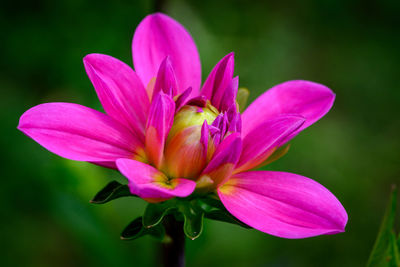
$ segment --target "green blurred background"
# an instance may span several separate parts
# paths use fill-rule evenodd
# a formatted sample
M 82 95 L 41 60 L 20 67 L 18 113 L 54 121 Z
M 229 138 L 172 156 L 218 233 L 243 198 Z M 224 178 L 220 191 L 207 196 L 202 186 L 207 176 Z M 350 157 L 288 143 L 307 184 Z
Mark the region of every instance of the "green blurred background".
M 364 266 L 373 245 L 389 194 L 391 184 L 399 182 L 400 148 L 400 85 L 399 81 L 400 43 L 400 2 L 396 0 L 372 1 L 338 0 L 320 1 L 306 0 L 290 3 L 286 1 L 188 1 L 170 0 L 159 2 L 158 7 L 179 21 L 191 32 L 200 52 L 204 78 L 219 59 L 234 50 L 236 63 L 235 73 L 240 76 L 240 85 L 251 89 L 251 101 L 274 84 L 293 79 L 306 79 L 322 83 L 333 89 L 337 95 L 335 105 L 328 115 L 293 140 L 291 149 L 285 157 L 270 165 L 268 169 L 294 172 L 317 180 L 333 192 L 340 200 L 350 215 L 346 233 L 300 240 L 286 240 L 227 224 L 206 221 L 204 234 L 195 241 L 187 241 L 187 266 Z M 108 182 L 114 179 L 125 181 L 119 173 L 88 164 L 65 160 L 48 152 L 16 129 L 20 115 L 30 107 L 45 102 L 59 101 L 79 103 L 97 109 L 102 109 L 82 65 L 82 56 L 94 52 L 109 54 L 131 64 L 131 39 L 135 28 L 144 16 L 154 11 L 156 4 L 150 1 L 114 1 L 46 0 L 30 1 L 17 0 L 2 3 L 0 19 L 1 23 L 0 62 L 1 113 L 2 183 L 0 187 L 1 221 L 0 265 L 5 266 L 153 266 L 157 264 L 157 242 L 149 237 L 130 242 L 119 240 L 120 231 L 133 219 L 142 214 L 146 203 L 138 199 L 120 199 L 102 206 L 89 204 L 89 200 Z

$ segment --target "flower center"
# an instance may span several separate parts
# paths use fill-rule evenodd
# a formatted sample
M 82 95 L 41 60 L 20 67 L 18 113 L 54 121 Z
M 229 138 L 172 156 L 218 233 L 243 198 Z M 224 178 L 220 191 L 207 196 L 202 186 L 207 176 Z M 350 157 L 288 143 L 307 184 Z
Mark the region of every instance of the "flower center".
M 219 111 L 208 102 L 204 107 L 189 105 L 184 106 L 175 116 L 173 125 L 169 133 L 165 149 L 165 162 L 163 169 L 169 177 L 178 178 L 184 178 L 196 180 L 207 163 L 208 145 L 208 132 L 202 134 L 202 126 L 205 121 L 210 125 L 218 117 Z

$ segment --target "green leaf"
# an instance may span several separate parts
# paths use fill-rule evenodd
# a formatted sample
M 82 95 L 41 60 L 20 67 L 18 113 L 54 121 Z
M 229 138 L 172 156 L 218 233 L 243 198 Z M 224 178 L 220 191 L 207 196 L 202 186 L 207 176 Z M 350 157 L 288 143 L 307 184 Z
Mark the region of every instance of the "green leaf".
M 397 242 L 398 254 L 400 254 L 400 232 L 397 239 Z
M 390 266 L 396 267 L 400 266 L 400 259 L 398 243 L 396 239 L 396 235 L 395 235 L 394 231 L 391 232 L 390 245 Z
M 394 224 L 396 205 L 397 191 L 395 187 L 392 188 L 391 198 L 388 205 L 382 222 L 380 228 L 379 232 L 372 251 L 369 258 L 367 265 L 368 267 L 385 266 L 391 266 L 387 265 L 392 257 L 390 254 L 390 247 L 393 246 L 392 237 L 392 232 Z
M 108 183 L 105 187 L 96 194 L 92 200 L 90 200 L 90 203 L 99 204 L 103 204 L 108 202 L 114 199 L 127 196 L 136 196 L 131 194 L 130 189 L 129 191 L 128 185 L 123 185 L 116 181 L 111 181 L 113 182 Z
M 237 219 L 227 211 L 219 210 L 213 210 L 209 212 L 207 212 L 205 213 L 205 217 L 208 219 L 216 220 L 218 221 L 225 222 L 238 225 L 247 229 L 251 229 L 253 227 L 251 227 L 246 224 L 242 222 Z
M 126 240 L 134 240 L 145 235 L 150 235 L 156 238 L 161 240 L 164 237 L 165 233 L 164 227 L 161 225 L 156 226 L 158 227 L 149 228 L 151 229 L 143 227 L 142 221 L 142 217 L 139 217 L 134 220 L 127 226 L 125 228 L 122 232 L 121 235 L 121 239 Z
M 179 211 L 183 214 L 184 218 L 184 232 L 187 237 L 193 240 L 197 238 L 201 235 L 203 228 L 203 224 L 204 212 L 195 205 L 195 202 L 184 201 L 180 201 L 182 202 L 179 202 Z
M 246 88 L 239 88 L 237 93 L 237 97 L 236 99 L 239 106 L 239 111 L 242 113 L 244 110 L 246 106 L 249 95 L 249 90 Z
M 149 228 L 153 227 L 157 225 L 161 222 L 165 215 L 166 215 L 171 211 L 175 209 L 176 209 L 175 202 L 172 200 L 168 201 L 159 203 L 149 203 L 146 208 L 143 217 L 143 226 L 147 228 Z
M 226 210 L 221 201 L 211 194 L 210 196 L 198 199 L 198 206 L 203 210 L 205 214 L 204 216 L 208 219 L 209 219 L 230 223 L 235 224 L 243 227 L 248 229 L 252 228 L 237 219 Z
M 215 209 L 221 209 L 225 210 L 225 208 L 222 203 L 218 198 L 213 196 L 214 195 L 209 195 L 209 196 L 198 199 L 199 203 L 198 205 L 204 209 L 205 211 L 209 211 Z

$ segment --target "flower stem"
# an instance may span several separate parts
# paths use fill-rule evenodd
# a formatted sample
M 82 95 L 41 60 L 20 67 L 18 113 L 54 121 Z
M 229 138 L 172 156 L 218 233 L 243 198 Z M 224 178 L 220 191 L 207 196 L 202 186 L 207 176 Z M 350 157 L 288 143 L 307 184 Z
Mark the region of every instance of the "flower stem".
M 183 222 L 175 220 L 174 216 L 169 215 L 164 218 L 163 224 L 165 228 L 166 234 L 166 239 L 162 243 L 162 263 L 164 267 L 185 267 L 185 236 L 183 230 Z

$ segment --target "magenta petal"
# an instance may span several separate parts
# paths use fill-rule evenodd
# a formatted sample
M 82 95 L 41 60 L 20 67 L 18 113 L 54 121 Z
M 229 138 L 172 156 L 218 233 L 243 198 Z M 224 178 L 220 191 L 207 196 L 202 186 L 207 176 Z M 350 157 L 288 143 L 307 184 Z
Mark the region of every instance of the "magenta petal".
M 153 92 L 153 96 L 152 98 L 161 91 L 165 93 L 171 92 L 172 97 L 176 95 L 178 90 L 177 85 L 175 74 L 168 56 L 162 61 L 158 72 Z
M 170 17 L 160 13 L 149 15 L 140 23 L 135 32 L 132 45 L 133 60 L 135 69 L 145 85 L 149 82 L 151 78 L 155 77 L 162 61 L 169 55 L 175 73 L 178 84 L 178 94 L 189 87 L 193 87 L 193 93 L 197 94 L 199 90 L 201 81 L 201 68 L 199 56 L 196 46 L 190 34 L 186 31 L 184 27 Z
M 331 234 L 344 232 L 348 217 L 346 211 L 336 197 L 328 190 L 318 183 L 308 178 L 298 175 L 284 172 L 262 171 L 252 171 L 234 175 L 229 181 L 218 190 L 219 197 L 226 208 L 231 213 L 238 219 L 252 227 L 261 231 L 275 236 L 287 238 L 303 238 L 326 234 Z
M 215 185 L 222 183 L 225 179 L 229 177 L 233 170 L 239 158 L 241 152 L 242 146 L 242 142 L 239 133 L 233 133 L 224 139 L 221 143 L 217 148 L 212 159 L 202 173 L 202 176 L 206 175 L 212 180 L 213 180 Z
M 234 53 L 230 53 L 220 60 L 210 73 L 203 86 L 201 92 L 202 95 L 206 96 L 207 99 L 211 100 L 211 102 L 215 107 L 219 109 L 221 100 L 224 95 L 225 91 L 232 81 L 234 69 Z
M 282 114 L 298 114 L 306 118 L 306 122 L 297 131 L 294 135 L 315 122 L 326 114 L 330 109 L 333 104 L 335 98 L 335 94 L 330 89 L 323 85 L 308 81 L 295 80 L 282 83 L 270 89 L 254 101 L 244 112 L 242 116 L 243 124 L 243 132 L 244 136 L 266 120 Z
M 125 125 L 130 129 L 144 142 L 144 132 L 149 106 L 149 101 L 147 93 L 139 78 L 133 70 L 127 65 L 119 60 L 107 55 L 97 54 L 88 54 L 83 60 L 86 71 L 93 84 L 100 101 L 108 115 L 114 119 Z
M 232 106 L 236 106 L 236 98 L 238 89 L 239 81 L 239 77 L 237 76 L 233 78 L 225 90 L 224 94 L 221 100 L 220 101 L 220 107 L 219 107 L 221 111 L 228 111 Z
M 151 163 L 157 167 L 161 166 L 163 159 L 164 147 L 167 136 L 172 125 L 175 111 L 175 104 L 172 98 L 161 92 L 155 96 L 152 102 L 151 106 L 148 120 L 146 128 L 145 145 L 147 154 Z
M 268 158 L 268 157 L 281 142 L 294 132 L 298 130 L 305 122 L 305 118 L 292 115 L 283 115 L 266 121 L 265 121 L 250 132 L 243 138 L 243 149 L 237 168 L 236 172 L 248 170 L 256 167 Z
M 189 99 L 189 97 L 192 91 L 192 89 L 193 88 L 189 87 L 179 95 L 179 96 L 175 102 L 176 108 L 176 112 L 177 112 L 186 104 Z
M 196 184 L 194 181 L 180 178 L 169 179 L 161 172 L 149 165 L 138 161 L 127 159 L 118 159 L 116 163 L 119 170 L 129 181 L 129 186 L 131 193 L 139 196 L 151 202 L 154 202 L 175 197 L 185 197 L 189 195 L 194 191 Z
M 77 104 L 65 103 L 46 103 L 34 107 L 25 112 L 21 117 L 18 128 L 20 130 L 50 151 L 62 157 L 74 160 L 83 161 L 88 161 L 111 167 L 113 162 L 118 158 L 135 158 L 135 151 L 139 150 L 142 146 L 138 140 L 132 135 L 128 129 L 108 116 L 95 110 Z
M 202 144 L 204 153 L 204 158 L 207 159 L 208 149 L 208 144 L 210 133 L 209 127 L 207 122 L 206 119 L 203 123 L 201 130 L 201 132 L 200 143 Z
M 239 132 L 240 134 L 242 126 L 241 115 L 238 111 L 237 108 L 236 103 L 235 102 L 228 110 L 227 113 L 229 124 L 228 132 L 232 133 L 233 132 Z

